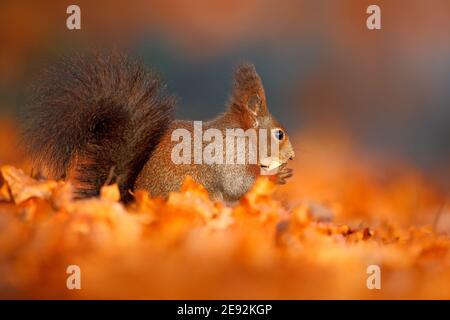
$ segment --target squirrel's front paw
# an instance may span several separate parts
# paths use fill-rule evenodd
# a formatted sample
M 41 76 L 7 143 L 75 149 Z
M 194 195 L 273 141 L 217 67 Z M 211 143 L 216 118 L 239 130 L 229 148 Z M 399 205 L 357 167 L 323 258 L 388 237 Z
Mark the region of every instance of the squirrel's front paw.
M 293 173 L 293 169 L 289 168 L 283 166 L 275 176 L 275 182 L 278 184 L 286 184 L 286 180 L 291 177 L 292 177 Z

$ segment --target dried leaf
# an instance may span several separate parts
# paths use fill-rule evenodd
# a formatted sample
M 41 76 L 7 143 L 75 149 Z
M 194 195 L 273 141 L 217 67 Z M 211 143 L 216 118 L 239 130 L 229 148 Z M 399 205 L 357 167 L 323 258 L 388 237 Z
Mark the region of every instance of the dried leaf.
M 2 166 L 0 170 L 1 175 L 11 191 L 14 202 L 18 204 L 30 198 L 35 197 L 43 199 L 49 199 L 51 196 L 53 190 L 57 187 L 58 183 L 55 181 L 39 181 L 35 180 L 28 176 L 21 170 L 15 168 L 11 166 Z
M 101 190 L 100 191 L 100 198 L 103 200 L 114 201 L 112 202 L 120 201 L 120 193 L 119 188 L 117 184 L 111 184 L 113 185 L 108 185 L 102 186 Z

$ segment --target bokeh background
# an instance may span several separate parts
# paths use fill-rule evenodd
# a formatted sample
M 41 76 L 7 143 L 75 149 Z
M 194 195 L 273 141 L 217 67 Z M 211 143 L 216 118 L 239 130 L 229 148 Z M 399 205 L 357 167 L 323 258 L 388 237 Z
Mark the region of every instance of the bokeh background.
M 230 89 L 233 65 L 242 58 L 255 64 L 264 81 L 271 110 L 295 137 L 299 156 L 307 157 L 310 150 L 322 146 L 302 140 L 302 132 L 320 132 L 331 137 L 344 135 L 371 157 L 401 159 L 422 169 L 445 190 L 449 188 L 450 131 L 450 2 L 445 0 L 422 1 L 418 0 L 375 1 L 357 0 L 288 0 L 282 1 L 260 0 L 188 0 L 70 1 L 0 1 L 0 118 L 20 120 L 27 102 L 27 87 L 42 67 L 59 55 L 95 47 L 118 45 L 143 58 L 146 64 L 161 73 L 169 88 L 179 99 L 177 111 L 180 117 L 208 120 L 222 110 Z M 371 4 L 378 4 L 382 11 L 382 31 L 369 31 L 366 27 L 366 8 Z M 79 4 L 82 14 L 82 30 L 66 30 L 66 7 L 71 4 Z M 0 163 L 8 162 L 8 156 L 2 155 Z
M 4 0 L 0 2 L 0 297 L 37 298 L 221 298 L 290 298 L 407 298 L 450 299 L 450 98 L 450 0 L 303 0 L 232 0 L 24 1 Z M 56 182 L 30 180 L 30 164 L 17 147 L 18 133 L 29 99 L 29 87 L 42 69 L 63 54 L 111 46 L 123 47 L 161 73 L 170 91 L 178 96 L 177 114 L 182 118 L 207 119 L 222 111 L 230 91 L 233 66 L 242 59 L 254 62 L 265 84 L 270 110 L 287 127 L 296 151 L 293 178 L 273 195 L 261 185 L 234 207 L 225 207 L 213 218 L 217 206 L 201 193 L 186 191 L 175 193 L 167 202 L 147 198 L 143 192 L 129 208 L 117 204 L 118 199 L 70 201 L 70 184 L 58 185 L 49 197 L 47 190 Z M 83 291 L 67 291 L 65 266 L 75 263 L 83 268 Z M 366 267 L 371 264 L 381 265 L 383 272 L 382 292 L 366 289 Z M 66 9 L 71 3 L 81 6 L 82 30 L 69 32 L 66 27 Z M 373 3 L 381 6 L 382 31 L 369 31 L 366 27 L 366 8 Z

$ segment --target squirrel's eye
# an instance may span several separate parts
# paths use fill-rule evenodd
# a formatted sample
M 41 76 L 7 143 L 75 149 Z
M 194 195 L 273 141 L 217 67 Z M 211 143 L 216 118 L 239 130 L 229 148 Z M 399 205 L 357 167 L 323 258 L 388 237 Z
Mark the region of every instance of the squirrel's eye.
M 283 140 L 284 136 L 284 132 L 280 129 L 276 129 L 275 131 L 274 129 L 274 134 L 275 138 L 279 140 Z

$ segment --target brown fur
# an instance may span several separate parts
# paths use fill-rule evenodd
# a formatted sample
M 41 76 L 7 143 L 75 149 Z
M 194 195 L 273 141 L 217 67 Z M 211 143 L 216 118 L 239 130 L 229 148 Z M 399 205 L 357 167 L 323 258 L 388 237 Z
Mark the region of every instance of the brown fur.
M 139 175 L 135 185 L 135 189 L 142 189 L 150 191 L 153 195 L 164 196 L 170 192 L 178 190 L 185 176 L 190 175 L 196 181 L 204 185 L 213 198 L 228 201 L 235 201 L 248 191 L 260 173 L 260 167 L 256 164 L 174 164 L 171 160 L 171 151 L 178 142 L 171 141 L 171 135 L 174 129 L 185 128 L 193 135 L 193 121 L 174 121 L 166 132 L 159 144 Z M 210 128 L 219 129 L 225 138 L 225 129 L 240 128 L 244 130 L 251 128 L 267 129 L 282 128 L 281 126 L 268 111 L 263 85 L 253 65 L 243 64 L 236 68 L 233 92 L 229 103 L 228 110 L 214 119 L 203 124 L 203 130 Z M 284 162 L 294 157 L 292 147 L 286 134 L 285 140 L 281 142 L 280 151 L 280 156 Z M 277 182 L 282 183 L 292 175 L 292 170 L 283 168 L 280 172 Z M 249 102 L 255 103 L 254 95 L 260 106 L 249 105 Z
M 145 69 L 141 62 L 118 52 L 106 53 L 96 52 L 92 54 L 80 55 L 62 60 L 55 66 L 46 70 L 38 84 L 34 102 L 28 113 L 27 125 L 24 132 L 23 143 L 34 161 L 38 170 L 44 168 L 50 177 L 55 179 L 70 178 L 76 186 L 76 197 L 98 196 L 100 188 L 108 179 L 119 184 L 121 195 L 125 201 L 130 199 L 129 190 L 133 188 L 136 178 L 172 119 L 174 99 L 166 95 L 158 77 Z
M 237 200 L 250 188 L 260 171 L 259 164 L 235 164 L 211 165 L 203 164 L 175 165 L 171 159 L 171 152 L 175 142 L 170 141 L 173 129 L 182 128 L 193 131 L 193 121 L 173 120 L 174 99 L 166 94 L 157 76 L 145 69 L 142 63 L 123 54 L 114 52 L 109 54 L 95 53 L 64 60 L 54 68 L 48 70 L 37 91 L 35 102 L 29 113 L 28 126 L 24 133 L 24 143 L 38 168 L 44 168 L 52 178 L 73 180 L 78 198 L 98 195 L 101 186 L 108 181 L 118 183 L 123 201 L 130 200 L 130 189 L 145 189 L 153 195 L 166 196 L 169 192 L 178 190 L 186 174 L 203 184 L 214 198 L 229 201 Z M 221 130 L 224 135 L 227 128 L 264 128 L 269 129 L 282 127 L 268 111 L 263 85 L 253 65 L 241 64 L 236 70 L 232 95 L 225 113 L 203 124 L 203 130 L 214 128 Z M 287 136 L 280 144 L 283 163 L 294 156 L 292 147 Z M 283 169 L 278 173 L 277 182 L 282 183 L 293 174 L 289 169 Z

